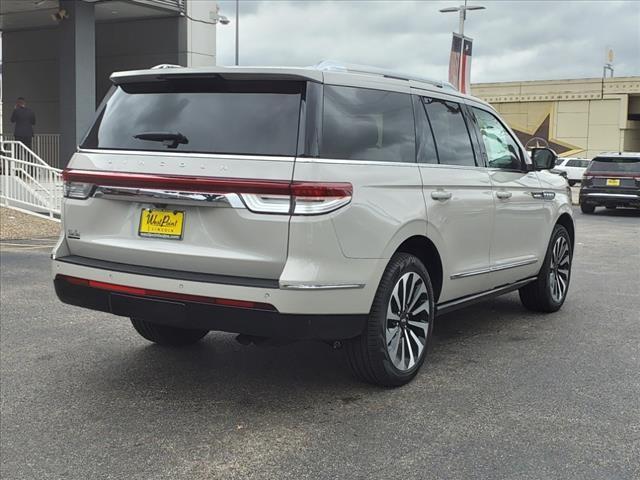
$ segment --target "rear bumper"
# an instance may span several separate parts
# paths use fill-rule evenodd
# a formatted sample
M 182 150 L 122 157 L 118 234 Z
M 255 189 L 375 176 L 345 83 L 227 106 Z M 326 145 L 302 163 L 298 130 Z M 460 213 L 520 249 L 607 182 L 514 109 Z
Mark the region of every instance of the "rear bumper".
M 579 197 L 579 202 L 580 204 L 608 206 L 628 206 L 640 208 L 640 192 L 637 190 L 628 190 L 600 188 L 584 188 L 580 190 Z
M 115 315 L 142 319 L 150 322 L 184 328 L 202 329 L 269 337 L 301 340 L 308 339 L 331 340 L 351 338 L 357 336 L 363 331 L 367 318 L 366 314 L 337 315 L 285 314 L 274 310 L 232 307 L 189 300 L 171 300 L 150 295 L 136 295 L 75 284 L 62 275 L 57 275 L 54 280 L 56 294 L 63 303 L 110 313 Z

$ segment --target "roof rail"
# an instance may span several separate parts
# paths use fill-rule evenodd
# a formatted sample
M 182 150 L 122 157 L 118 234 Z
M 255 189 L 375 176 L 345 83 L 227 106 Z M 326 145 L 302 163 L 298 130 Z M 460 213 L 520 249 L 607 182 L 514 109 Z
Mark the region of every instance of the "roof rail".
M 404 74 L 390 70 L 369 66 L 353 64 L 343 64 L 324 60 L 311 67 L 321 71 L 327 71 L 353 73 L 382 76 L 388 78 L 426 83 L 446 90 L 457 91 L 453 85 L 448 82 L 431 79 L 432 78 Z
M 150 68 L 153 69 L 159 69 L 178 68 L 184 68 L 180 65 L 174 64 L 159 64 L 152 67 Z

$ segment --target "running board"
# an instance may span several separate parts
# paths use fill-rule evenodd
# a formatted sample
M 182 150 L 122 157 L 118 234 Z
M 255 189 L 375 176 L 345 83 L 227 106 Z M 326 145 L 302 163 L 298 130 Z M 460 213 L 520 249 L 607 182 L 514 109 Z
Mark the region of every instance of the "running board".
M 453 300 L 438 304 L 436 310 L 436 315 L 442 315 L 470 305 L 496 297 L 516 290 L 529 283 L 535 281 L 538 277 L 530 277 L 511 284 L 498 287 L 488 291 L 463 297 Z

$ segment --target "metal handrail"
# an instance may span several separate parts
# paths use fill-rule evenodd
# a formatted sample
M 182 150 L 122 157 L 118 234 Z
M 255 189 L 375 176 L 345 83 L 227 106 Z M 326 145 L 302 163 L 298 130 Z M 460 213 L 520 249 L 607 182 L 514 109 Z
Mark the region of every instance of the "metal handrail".
M 35 155 L 29 161 L 6 155 L 4 151 L 0 155 L 0 205 L 29 211 L 38 215 L 57 220 L 61 213 L 62 189 L 62 170 L 49 166 Z M 7 153 L 15 154 L 15 150 L 11 149 Z
M 21 147 L 17 147 L 21 152 L 16 151 L 14 157 L 18 158 L 27 159 L 34 155 L 47 164 L 56 167 L 60 166 L 59 146 L 60 138 L 60 134 L 35 134 L 33 137 L 32 146 L 29 150 L 24 144 L 17 142 L 13 134 L 0 133 L 0 149 L 3 144 L 9 144 L 12 142 L 20 143 Z

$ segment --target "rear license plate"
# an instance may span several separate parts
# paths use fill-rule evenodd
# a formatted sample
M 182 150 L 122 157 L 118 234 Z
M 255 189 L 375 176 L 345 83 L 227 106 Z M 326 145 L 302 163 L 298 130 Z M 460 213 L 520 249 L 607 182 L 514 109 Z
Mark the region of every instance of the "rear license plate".
M 607 179 L 606 182 L 606 186 L 620 186 L 620 180 L 618 179 Z
M 180 240 L 183 236 L 184 218 L 184 211 L 174 211 L 154 209 L 143 209 L 141 213 L 139 228 L 139 235 L 146 237 L 157 237 Z

